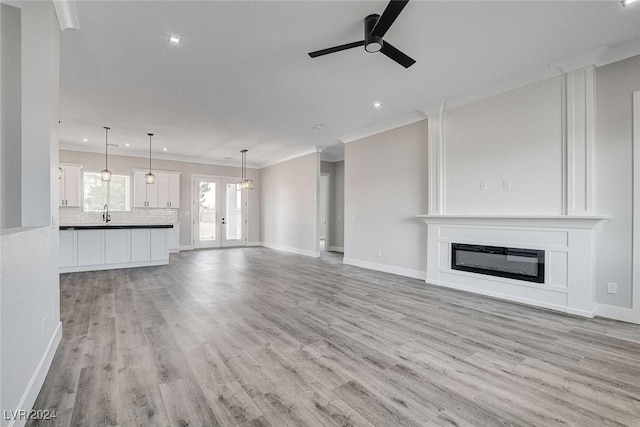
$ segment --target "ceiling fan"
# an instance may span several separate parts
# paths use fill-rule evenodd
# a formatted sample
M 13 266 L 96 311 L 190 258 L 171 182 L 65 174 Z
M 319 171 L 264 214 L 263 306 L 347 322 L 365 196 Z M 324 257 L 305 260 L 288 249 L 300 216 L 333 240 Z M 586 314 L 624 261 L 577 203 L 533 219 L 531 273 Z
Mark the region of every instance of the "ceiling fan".
M 372 53 L 380 52 L 404 67 L 408 68 L 416 62 L 416 61 L 387 42 L 382 40 L 384 36 L 408 2 L 410 0 L 391 0 L 385 9 L 382 15 L 374 14 L 368 15 L 364 20 L 364 30 L 365 38 L 364 40 L 337 46 L 321 50 L 310 52 L 309 55 L 312 58 L 345 50 L 361 46 L 364 46 L 365 51 Z

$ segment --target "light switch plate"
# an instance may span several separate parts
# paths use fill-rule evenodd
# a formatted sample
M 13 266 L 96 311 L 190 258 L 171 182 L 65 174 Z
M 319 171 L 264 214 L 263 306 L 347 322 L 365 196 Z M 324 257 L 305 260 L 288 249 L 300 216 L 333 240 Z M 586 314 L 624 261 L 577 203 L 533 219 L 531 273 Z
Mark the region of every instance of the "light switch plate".
M 617 283 L 609 282 L 608 283 L 608 293 L 612 294 L 616 294 L 617 292 Z

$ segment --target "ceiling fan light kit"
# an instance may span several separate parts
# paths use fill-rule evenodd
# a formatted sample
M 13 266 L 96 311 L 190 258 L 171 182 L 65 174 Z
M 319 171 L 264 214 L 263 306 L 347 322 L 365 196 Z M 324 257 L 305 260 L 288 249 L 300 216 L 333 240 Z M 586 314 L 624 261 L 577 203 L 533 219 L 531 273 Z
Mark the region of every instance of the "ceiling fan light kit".
M 410 0 L 391 0 L 382 15 L 371 14 L 364 18 L 364 40 L 350 43 L 308 53 L 310 57 L 313 58 L 357 47 L 364 46 L 366 52 L 373 53 L 380 52 L 389 58 L 406 68 L 412 66 L 416 61 L 387 42 L 383 41 L 384 36 L 408 2 Z

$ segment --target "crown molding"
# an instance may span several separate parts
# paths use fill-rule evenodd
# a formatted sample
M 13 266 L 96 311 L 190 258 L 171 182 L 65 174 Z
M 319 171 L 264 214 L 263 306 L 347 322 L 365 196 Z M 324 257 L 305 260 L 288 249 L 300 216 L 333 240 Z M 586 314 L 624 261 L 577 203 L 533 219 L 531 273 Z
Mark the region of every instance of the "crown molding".
M 60 30 L 63 31 L 67 29 L 79 30 L 79 23 L 75 4 L 75 0 L 52 0 L 52 2 L 59 26 Z
M 347 134 L 337 139 L 345 144 L 384 132 L 414 123 L 427 119 L 427 114 L 420 110 L 414 110 L 413 112 L 407 115 L 391 120 L 360 130 Z
M 262 164 L 257 168 L 261 169 L 266 168 L 272 166 L 302 157 L 309 155 L 309 154 L 320 153 L 327 147 L 325 146 L 316 145 L 316 146 L 309 147 L 302 151 L 279 160 Z
M 173 154 L 159 153 L 152 153 L 153 160 L 163 160 L 181 162 L 202 164 L 216 166 L 237 167 L 241 167 L 241 161 L 230 160 L 228 161 L 221 161 L 199 157 L 185 156 Z M 76 144 L 60 142 L 59 149 L 64 150 L 100 154 L 104 155 L 104 149 L 94 146 L 88 146 Z M 148 152 L 126 150 L 119 148 L 109 148 L 109 155 L 126 157 L 149 158 Z M 256 164 L 247 162 L 247 169 L 258 169 L 261 167 Z

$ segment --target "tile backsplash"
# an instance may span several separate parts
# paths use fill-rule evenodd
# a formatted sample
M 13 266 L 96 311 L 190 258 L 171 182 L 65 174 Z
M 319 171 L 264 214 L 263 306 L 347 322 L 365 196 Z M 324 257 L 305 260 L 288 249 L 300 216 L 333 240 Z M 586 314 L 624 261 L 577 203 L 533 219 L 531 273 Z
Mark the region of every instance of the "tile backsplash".
M 134 209 L 130 212 L 110 212 L 111 220 L 111 224 L 118 225 L 157 224 L 178 224 L 178 216 L 179 210 L 175 209 L 156 209 L 152 208 L 140 209 Z M 83 212 L 81 208 L 61 207 L 59 210 L 59 224 L 63 226 L 83 225 L 92 224 L 99 224 L 103 222 L 102 217 L 102 212 Z

